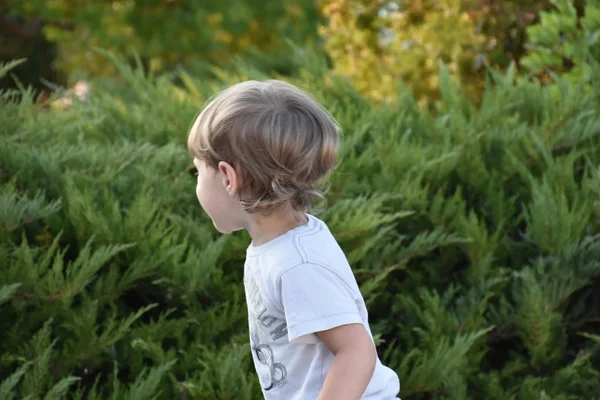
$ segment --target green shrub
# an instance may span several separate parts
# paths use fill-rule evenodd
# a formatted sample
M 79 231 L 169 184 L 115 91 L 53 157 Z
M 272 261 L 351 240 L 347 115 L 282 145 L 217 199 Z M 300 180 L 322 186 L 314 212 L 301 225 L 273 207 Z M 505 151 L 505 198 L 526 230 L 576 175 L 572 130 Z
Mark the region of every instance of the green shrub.
M 598 68 L 598 63 L 600 59 L 600 0 L 588 0 L 583 9 L 583 15 L 579 17 L 573 2 L 568 0 L 554 0 L 555 9 L 541 13 L 540 23 L 529 27 L 527 31 L 529 38 L 528 42 L 529 54 L 522 59 L 521 63 L 528 71 L 541 77 L 542 81 L 553 82 L 551 73 L 560 74 L 565 79 L 573 83 L 588 82 L 593 78 L 593 70 Z
M 345 130 L 340 169 L 334 174 L 327 208 L 323 215 L 349 257 L 370 309 L 371 324 L 384 361 L 400 374 L 403 399 L 591 399 L 599 397 L 600 271 L 599 200 L 600 192 L 600 87 L 583 93 L 578 85 L 559 80 L 560 103 L 546 87 L 495 74 L 477 110 L 453 84 L 445 67 L 441 69 L 442 106 L 435 116 L 420 108 L 410 92 L 401 92 L 394 107 L 378 107 L 343 82 L 330 78 L 317 60 L 297 50 L 290 58 L 303 73 L 291 80 L 312 92 L 329 108 Z M 99 80 L 92 82 L 90 99 L 63 110 L 36 105 L 32 91 L 2 93 L 0 124 L 0 399 L 101 399 L 255 399 L 261 397 L 247 347 L 247 319 L 242 282 L 245 233 L 219 237 L 197 204 L 185 141 L 187 128 L 207 97 L 217 88 L 245 78 L 265 78 L 260 71 L 246 67 L 215 82 L 189 75 L 148 77 L 141 71 L 116 63 L 125 84 Z
M 260 2 L 245 0 L 222 1 L 218 0 L 102 0 L 90 1 L 68 0 L 6 0 L 0 7 L 0 13 L 25 21 L 24 32 L 40 24 L 40 37 L 35 38 L 38 43 L 44 38 L 57 47 L 55 62 L 60 71 L 74 79 L 83 77 L 115 74 L 115 66 L 93 51 L 94 46 L 125 54 L 138 53 L 145 66 L 155 73 L 183 66 L 187 68 L 206 69 L 211 64 L 221 65 L 229 62 L 230 57 L 254 55 L 256 63 L 261 59 L 255 53 L 266 55 L 275 63 L 274 68 L 285 69 L 284 39 L 288 38 L 304 45 L 314 44 L 317 35 L 316 27 L 320 20 L 314 0 L 293 1 L 289 0 Z M 17 35 L 9 35 L 9 44 L 27 42 Z

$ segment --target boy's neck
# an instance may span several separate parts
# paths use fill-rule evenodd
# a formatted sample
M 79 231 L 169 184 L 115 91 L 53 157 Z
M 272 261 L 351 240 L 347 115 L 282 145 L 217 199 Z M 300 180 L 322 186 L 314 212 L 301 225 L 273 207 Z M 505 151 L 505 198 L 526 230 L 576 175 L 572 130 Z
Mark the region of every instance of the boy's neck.
M 248 218 L 246 228 L 252 240 L 253 246 L 260 246 L 282 235 L 295 228 L 307 223 L 307 218 L 305 214 L 298 211 L 280 210 L 265 216 L 260 214 L 252 215 Z

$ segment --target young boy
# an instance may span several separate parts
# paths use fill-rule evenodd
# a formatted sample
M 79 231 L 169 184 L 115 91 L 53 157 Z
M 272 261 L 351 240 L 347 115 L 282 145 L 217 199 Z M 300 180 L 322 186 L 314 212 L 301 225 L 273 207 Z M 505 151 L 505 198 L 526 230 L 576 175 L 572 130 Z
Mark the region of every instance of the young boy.
M 219 232 L 224 233 L 246 229 L 252 240 L 247 252 L 244 280 L 248 309 L 252 355 L 265 399 L 298 400 L 366 399 L 373 400 L 397 399 L 399 380 L 395 372 L 381 364 L 377 355 L 369 325 L 365 304 L 346 258 L 325 224 L 307 212 L 314 196 L 321 196 L 315 186 L 333 169 L 339 144 L 339 129 L 333 118 L 311 97 L 296 87 L 280 81 L 248 81 L 226 89 L 210 102 L 194 122 L 188 137 L 188 146 L 198 173 L 196 192 L 197 198 Z

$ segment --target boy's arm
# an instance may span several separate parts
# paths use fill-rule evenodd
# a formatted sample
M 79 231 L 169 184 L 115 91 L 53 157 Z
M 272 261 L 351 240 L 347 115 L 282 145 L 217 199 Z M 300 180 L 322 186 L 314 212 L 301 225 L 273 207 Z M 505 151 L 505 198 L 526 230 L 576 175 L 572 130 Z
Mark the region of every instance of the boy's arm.
M 362 324 L 351 324 L 316 333 L 328 348 L 335 356 L 326 378 L 318 400 L 359 400 L 365 391 L 374 371 L 376 362 L 376 351 L 373 343 L 368 333 Z

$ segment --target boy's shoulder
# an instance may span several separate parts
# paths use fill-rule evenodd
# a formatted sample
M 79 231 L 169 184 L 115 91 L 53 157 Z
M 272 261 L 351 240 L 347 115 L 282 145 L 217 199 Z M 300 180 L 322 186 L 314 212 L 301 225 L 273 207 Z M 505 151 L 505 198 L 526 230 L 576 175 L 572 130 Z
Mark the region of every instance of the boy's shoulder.
M 313 216 L 309 216 L 309 222 L 260 247 L 249 247 L 244 281 L 254 283 L 245 289 L 251 292 L 259 290 L 263 299 L 270 299 L 271 304 L 285 314 L 293 313 L 294 306 L 290 304 L 290 299 L 315 298 L 338 305 L 342 302 L 349 301 L 355 306 L 355 301 L 360 298 L 360 291 L 348 261 L 333 235 L 325 223 Z M 283 300 L 287 292 L 287 303 Z
M 326 224 L 315 216 L 309 215 L 307 224 L 296 228 L 262 246 L 255 247 L 251 245 L 247 252 L 247 260 L 253 260 L 260 265 L 260 269 L 274 277 L 279 277 L 287 271 L 303 264 L 314 264 L 330 269 L 345 268 L 349 267 L 345 256 Z

